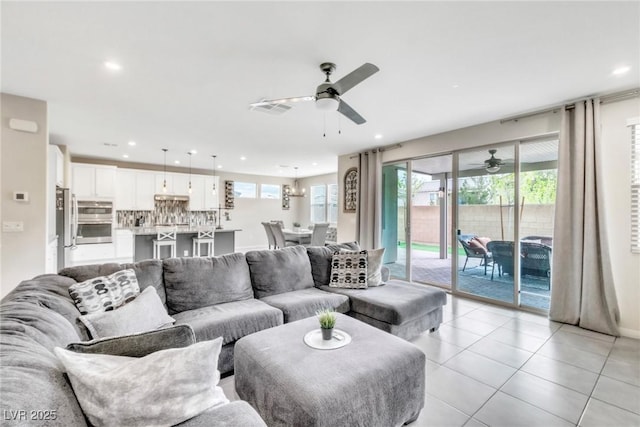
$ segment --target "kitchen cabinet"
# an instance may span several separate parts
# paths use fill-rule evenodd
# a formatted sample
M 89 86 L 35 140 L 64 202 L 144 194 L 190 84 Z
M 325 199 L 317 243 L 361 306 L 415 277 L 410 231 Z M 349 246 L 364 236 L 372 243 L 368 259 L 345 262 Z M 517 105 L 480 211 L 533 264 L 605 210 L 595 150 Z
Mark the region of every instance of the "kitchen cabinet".
M 111 262 L 115 262 L 115 248 L 114 243 L 104 243 L 100 244 L 83 244 L 77 245 L 77 249 L 70 251 L 71 257 L 70 266 L 75 266 Z
M 133 235 L 131 230 L 115 230 L 115 257 L 117 262 L 122 263 L 128 263 L 133 262 L 134 246 L 133 239 Z
M 72 169 L 72 190 L 78 199 L 91 199 L 114 198 L 116 191 L 116 166 L 109 166 L 82 164 L 73 164 Z
M 154 210 L 155 179 L 154 173 L 143 171 L 124 169 L 118 169 L 117 174 L 116 210 Z
M 189 175 L 180 173 L 166 173 L 166 181 L 167 191 L 163 192 L 163 185 L 165 178 L 164 173 L 155 173 L 155 190 L 156 194 L 183 195 L 188 195 L 188 191 Z
M 155 187 L 154 194 L 173 194 L 173 184 L 172 175 L 169 173 L 166 174 L 162 173 L 155 173 Z M 166 176 L 166 193 L 163 189 L 163 184 L 165 181 Z
M 189 195 L 189 209 L 192 211 L 200 211 L 205 210 L 205 176 L 201 175 L 194 175 L 191 177 L 192 191 Z

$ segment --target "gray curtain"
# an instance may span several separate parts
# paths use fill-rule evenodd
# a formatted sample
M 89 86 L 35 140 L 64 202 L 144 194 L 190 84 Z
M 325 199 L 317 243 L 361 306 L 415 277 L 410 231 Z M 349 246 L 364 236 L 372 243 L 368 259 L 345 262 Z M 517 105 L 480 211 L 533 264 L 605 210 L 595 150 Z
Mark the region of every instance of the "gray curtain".
M 381 189 L 382 171 L 382 167 L 381 156 L 379 150 L 374 150 L 359 154 L 359 173 L 358 186 L 359 186 L 357 210 L 356 231 L 356 237 L 362 249 L 372 249 L 379 248 L 381 243 L 381 201 L 382 193 Z
M 603 149 L 600 133 L 600 120 L 599 99 L 592 99 L 576 103 L 573 109 L 563 108 L 560 136 L 558 167 L 558 183 L 554 229 L 551 303 L 549 317 L 553 320 L 576 325 L 588 329 L 612 335 L 619 336 L 619 314 L 610 262 L 604 216 L 602 176 L 604 172 L 600 153 Z

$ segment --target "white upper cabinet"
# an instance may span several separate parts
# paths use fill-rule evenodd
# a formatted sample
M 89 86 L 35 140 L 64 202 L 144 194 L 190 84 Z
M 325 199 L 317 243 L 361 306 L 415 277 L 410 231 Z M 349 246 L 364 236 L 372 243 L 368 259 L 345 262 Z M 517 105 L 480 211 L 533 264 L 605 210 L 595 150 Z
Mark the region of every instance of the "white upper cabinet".
M 173 186 L 172 190 L 173 190 L 171 194 L 178 195 L 188 195 L 189 178 L 189 174 L 176 173 L 172 173 L 172 182 Z M 193 179 L 193 174 L 192 177 Z
M 192 175 L 191 180 L 192 190 L 189 196 L 189 209 L 192 211 L 200 211 L 205 210 L 205 175 Z
M 117 174 L 117 182 L 116 205 L 116 210 L 154 210 L 155 181 L 155 174 L 151 172 L 127 169 L 118 169 Z
M 72 192 L 79 198 L 97 199 L 106 198 L 114 198 L 116 194 L 116 166 L 91 165 L 85 164 L 73 164 L 72 169 Z
M 164 174 L 163 172 L 157 173 L 156 171 L 155 176 L 155 194 L 173 194 L 173 183 L 172 176 L 170 173 Z M 166 192 L 164 191 L 163 186 L 166 180 Z

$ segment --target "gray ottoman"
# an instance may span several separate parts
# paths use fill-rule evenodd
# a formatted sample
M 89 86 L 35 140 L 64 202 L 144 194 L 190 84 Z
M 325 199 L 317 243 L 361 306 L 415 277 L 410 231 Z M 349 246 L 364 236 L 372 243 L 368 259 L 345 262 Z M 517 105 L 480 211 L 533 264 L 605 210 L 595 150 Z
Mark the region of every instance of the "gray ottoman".
M 238 395 L 254 407 L 269 426 L 380 426 L 386 427 L 403 425 L 416 419 L 424 405 L 425 393 L 425 355 L 413 344 L 347 316 L 338 314 L 336 328 L 351 334 L 352 342 L 342 348 L 331 350 L 312 349 L 303 342 L 304 334 L 319 327 L 317 319 L 313 317 L 257 332 L 237 341 L 235 347 L 235 384 Z

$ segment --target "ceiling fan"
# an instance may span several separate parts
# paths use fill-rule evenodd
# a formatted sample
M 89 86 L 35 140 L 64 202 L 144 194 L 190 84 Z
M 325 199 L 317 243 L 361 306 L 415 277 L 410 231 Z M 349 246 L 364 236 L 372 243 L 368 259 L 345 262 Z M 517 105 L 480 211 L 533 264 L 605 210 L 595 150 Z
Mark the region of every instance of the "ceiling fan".
M 374 74 L 379 71 L 378 67 L 369 63 L 364 64 L 334 83 L 330 81 L 331 74 L 335 71 L 336 67 L 335 63 L 327 62 L 320 64 L 320 69 L 325 73 L 326 77 L 325 81 L 317 87 L 315 95 L 311 96 L 294 97 L 269 100 L 263 100 L 249 105 L 253 109 L 259 108 L 266 111 L 275 110 L 281 114 L 291 108 L 288 104 L 303 101 L 315 101 L 317 109 L 328 111 L 338 111 L 358 125 L 365 123 L 367 121 L 344 101 L 340 98 L 349 90 Z
M 490 149 L 489 152 L 491 156 L 490 158 L 484 161 L 485 168 L 489 173 L 493 173 L 498 172 L 505 163 L 502 159 L 494 157 L 498 150 L 494 149 Z

